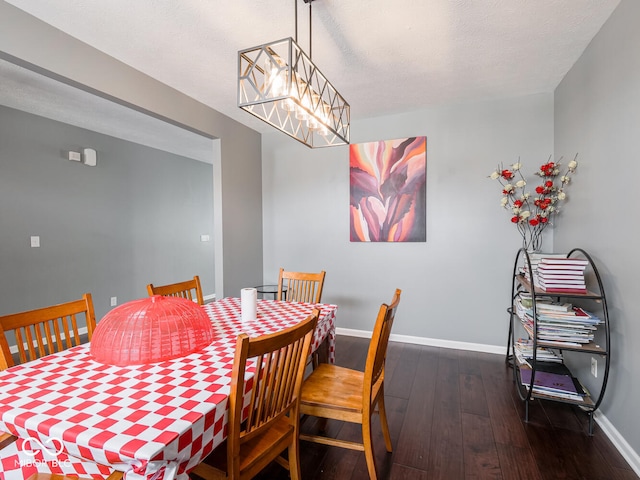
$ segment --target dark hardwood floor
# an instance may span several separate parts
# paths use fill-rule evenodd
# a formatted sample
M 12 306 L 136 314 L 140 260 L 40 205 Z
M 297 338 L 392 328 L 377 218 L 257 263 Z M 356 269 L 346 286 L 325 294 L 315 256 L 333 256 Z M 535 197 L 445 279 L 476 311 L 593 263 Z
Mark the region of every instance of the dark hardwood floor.
M 587 434 L 588 422 L 585 414 L 566 405 L 536 401 L 530 405 L 530 422 L 523 422 L 524 406 L 514 389 L 511 368 L 505 367 L 504 356 L 390 342 L 388 350 L 386 372 L 386 404 L 394 451 L 390 454 L 386 452 L 377 416 L 374 420 L 374 438 L 376 461 L 380 478 L 397 480 L 429 479 L 456 480 L 469 479 L 538 480 L 575 479 L 627 480 L 638 478 L 596 424 L 593 437 Z M 352 480 L 368 478 L 364 453 L 301 442 L 302 478 L 309 480 Z M 363 370 L 368 343 L 366 339 L 338 336 L 336 364 Z M 329 420 L 327 431 L 338 438 L 355 439 L 361 435 L 358 426 Z M 259 475 L 259 479 L 288 479 L 288 472 L 274 463 Z M 301 428 L 306 431 L 317 429 L 315 419 L 307 419 Z

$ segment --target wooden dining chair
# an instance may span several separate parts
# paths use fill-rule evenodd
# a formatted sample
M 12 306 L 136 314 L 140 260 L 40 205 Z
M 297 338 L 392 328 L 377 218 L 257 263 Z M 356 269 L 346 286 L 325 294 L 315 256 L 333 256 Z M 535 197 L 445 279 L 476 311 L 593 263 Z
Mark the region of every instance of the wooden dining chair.
M 311 315 L 295 326 L 279 332 L 254 338 L 242 333 L 237 338 L 230 390 L 227 439 L 190 473 L 204 479 L 251 479 L 274 460 L 289 470 L 291 479 L 296 480 L 300 478 L 300 470 L 298 440 L 299 430 L 299 395 L 304 373 L 305 361 L 309 353 L 314 330 L 320 312 L 315 308 Z M 256 368 L 254 377 L 244 384 L 248 359 L 249 365 Z M 243 410 L 243 398 L 249 398 L 249 405 Z M 288 449 L 288 461 L 279 455 Z
M 86 292 L 81 299 L 65 303 L 0 317 L 0 370 L 13 366 L 14 360 L 6 335 L 7 332 L 12 332 L 15 337 L 19 362 L 24 363 L 49 354 L 67 349 L 83 343 L 84 339 L 80 333 L 82 315 L 87 329 L 87 340 L 91 339 L 96 324 L 93 304 L 91 294 Z
M 322 294 L 324 281 L 326 273 L 324 270 L 318 273 L 294 272 L 286 271 L 280 267 L 279 274 L 277 300 L 284 300 L 292 302 L 321 303 Z M 327 348 L 327 344 L 323 342 L 323 345 L 319 348 L 309 357 L 308 362 L 314 369 L 321 360 L 321 353 L 328 357 Z
M 279 273 L 277 300 L 282 300 L 298 302 L 317 303 L 321 302 L 323 286 L 326 273 L 324 270 L 319 273 L 291 272 L 280 268 Z
M 199 277 L 197 275 L 192 278 L 194 279 L 160 286 L 154 286 L 152 283 L 147 285 L 148 296 L 157 295 L 179 297 L 195 301 L 200 305 L 204 305 L 204 300 Z
M 388 342 L 397 307 L 400 300 L 401 290 L 397 288 L 390 305 L 381 304 L 369 346 L 364 372 L 324 363 L 318 365 L 304 382 L 301 393 L 300 414 L 361 424 L 362 432 L 362 442 L 354 442 L 332 438 L 323 435 L 301 434 L 299 439 L 332 446 L 364 451 L 370 479 L 375 480 L 377 476 L 372 441 L 371 420 L 377 404 L 383 434 L 387 451 L 391 452 L 392 448 L 384 401 L 384 389 L 385 361 Z

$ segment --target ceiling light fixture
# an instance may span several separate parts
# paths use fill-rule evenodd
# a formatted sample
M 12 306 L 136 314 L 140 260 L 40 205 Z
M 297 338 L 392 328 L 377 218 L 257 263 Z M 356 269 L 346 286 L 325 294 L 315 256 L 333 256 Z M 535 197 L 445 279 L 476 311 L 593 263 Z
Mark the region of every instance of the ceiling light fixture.
M 309 6 L 309 56 L 304 52 L 297 42 L 297 0 L 294 0 L 295 7 L 295 41 L 291 37 L 239 51 L 238 56 L 238 106 L 311 148 L 349 144 L 350 132 L 350 106 L 315 65 L 311 59 L 311 4 L 312 0 L 304 0 Z

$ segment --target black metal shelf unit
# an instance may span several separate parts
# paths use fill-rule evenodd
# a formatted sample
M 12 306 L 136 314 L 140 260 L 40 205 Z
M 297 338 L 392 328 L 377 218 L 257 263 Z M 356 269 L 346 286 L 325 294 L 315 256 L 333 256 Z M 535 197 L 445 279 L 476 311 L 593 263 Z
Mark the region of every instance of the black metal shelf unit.
M 593 415 L 602 402 L 606 389 L 611 361 L 610 348 L 610 328 L 606 296 L 598 269 L 588 253 L 582 249 L 576 248 L 567 253 L 567 258 L 579 258 L 586 259 L 588 263 L 585 272 L 588 289 L 586 293 L 550 293 L 535 287 L 522 273 L 522 269 L 526 268 L 532 273 L 532 266 L 530 254 L 522 248 L 517 252 L 513 268 L 511 298 L 511 305 L 507 310 L 510 317 L 506 362 L 513 367 L 514 379 L 519 396 L 525 403 L 525 421 L 529 420 L 529 402 L 535 399 L 541 399 L 576 405 L 589 416 L 589 435 L 593 435 Z M 582 400 L 567 398 L 560 394 L 549 394 L 534 390 L 536 374 L 547 370 L 550 364 L 538 359 L 538 347 L 558 352 L 564 357 L 564 352 L 576 352 L 604 358 L 604 369 L 598 391 L 592 393 L 586 392 Z M 597 326 L 596 338 L 590 342 L 578 345 L 559 344 L 555 342 L 538 338 L 539 333 L 538 314 L 536 306 L 542 296 L 551 297 L 556 301 L 577 303 L 582 308 L 594 311 L 603 322 Z M 524 327 L 516 308 L 515 302 L 522 293 L 530 295 L 533 325 L 529 324 L 529 331 Z M 526 364 L 521 362 L 516 354 L 516 346 L 518 331 L 528 337 L 532 346 L 532 356 Z M 553 368 L 555 372 L 569 375 L 574 378 L 564 361 Z M 530 380 L 528 384 L 522 381 L 522 373 L 525 369 L 530 370 Z M 584 385 L 576 379 L 578 385 Z

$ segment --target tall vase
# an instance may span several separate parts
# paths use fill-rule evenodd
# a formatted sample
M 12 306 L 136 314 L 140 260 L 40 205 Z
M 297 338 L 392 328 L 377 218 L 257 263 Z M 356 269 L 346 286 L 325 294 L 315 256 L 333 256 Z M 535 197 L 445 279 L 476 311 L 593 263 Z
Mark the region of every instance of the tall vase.
M 541 239 L 542 238 L 538 237 L 534 239 L 527 239 L 523 238 L 522 248 L 523 248 L 529 253 L 540 253 L 542 245 Z
M 521 230 L 522 238 L 522 246 L 527 252 L 534 253 L 540 253 L 542 248 L 542 233 L 543 229 L 535 228 L 533 229 Z

